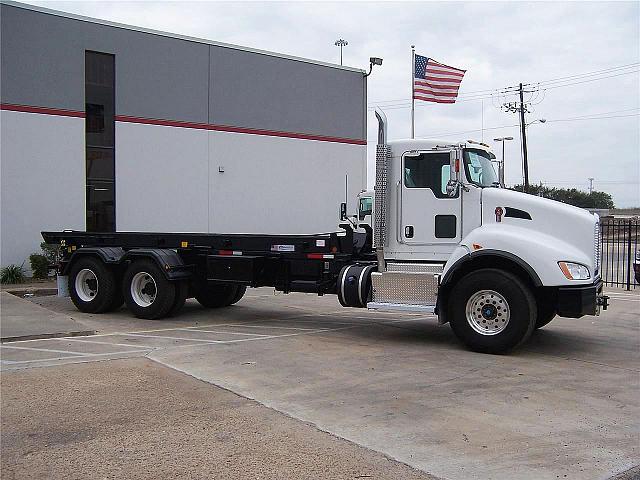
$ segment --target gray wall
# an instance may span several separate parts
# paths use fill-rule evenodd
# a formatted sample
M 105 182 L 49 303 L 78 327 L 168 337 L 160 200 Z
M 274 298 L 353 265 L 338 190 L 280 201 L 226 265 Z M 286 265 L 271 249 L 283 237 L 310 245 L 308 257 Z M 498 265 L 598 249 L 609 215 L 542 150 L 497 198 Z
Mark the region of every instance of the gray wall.
M 364 80 L 361 73 L 278 57 L 142 32 L 43 13 L 11 5 L 0 4 L 1 56 L 1 102 L 84 111 L 84 52 L 88 49 L 116 55 L 116 114 L 140 117 L 227 125 L 240 127 L 359 139 L 366 140 L 365 121 L 366 105 Z
M 198 122 L 206 122 L 208 117 L 208 45 L 131 31 L 32 11 L 8 5 L 1 5 L 1 102 L 84 111 L 84 56 L 87 49 L 116 55 L 116 114 Z
M 365 139 L 363 112 L 366 108 L 362 74 L 281 58 L 211 46 L 211 74 L 210 123 L 226 125 L 359 139 Z

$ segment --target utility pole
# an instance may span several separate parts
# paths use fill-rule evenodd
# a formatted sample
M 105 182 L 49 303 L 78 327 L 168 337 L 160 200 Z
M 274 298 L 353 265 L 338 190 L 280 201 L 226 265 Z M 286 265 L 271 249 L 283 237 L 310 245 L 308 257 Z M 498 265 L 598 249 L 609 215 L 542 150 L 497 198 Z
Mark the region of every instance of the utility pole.
M 528 160 L 526 138 L 526 133 L 525 112 L 523 84 L 521 82 L 519 85 L 519 93 L 520 105 L 519 109 L 520 113 L 521 132 L 522 138 L 523 158 L 524 178 L 524 192 L 529 192 L 529 183 Z
M 525 102 L 524 97 L 524 93 L 536 93 L 538 87 L 531 87 L 527 91 L 524 87 L 530 84 L 519 83 L 518 87 L 508 87 L 501 93 L 518 94 L 518 101 L 504 103 L 501 107 L 504 111 L 519 114 L 519 121 L 521 130 L 523 179 L 523 191 L 528 192 L 530 187 L 529 182 L 529 171 L 528 154 L 526 134 L 526 127 L 532 123 L 546 123 L 545 119 L 536 120 L 528 124 L 526 123 L 525 114 L 530 112 L 528 108 L 530 101 Z
M 593 184 L 594 178 L 592 177 L 590 177 L 588 178 L 589 182 L 589 194 L 591 197 L 593 190 Z

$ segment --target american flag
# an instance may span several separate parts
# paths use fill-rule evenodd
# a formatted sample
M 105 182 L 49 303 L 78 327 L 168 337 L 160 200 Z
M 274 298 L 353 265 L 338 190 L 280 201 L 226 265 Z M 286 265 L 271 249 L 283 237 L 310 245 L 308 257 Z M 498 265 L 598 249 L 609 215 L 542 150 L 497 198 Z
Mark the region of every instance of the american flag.
M 455 103 L 461 82 L 466 71 L 442 64 L 430 58 L 419 55 L 415 55 L 415 64 L 413 90 L 413 98 L 419 100 L 441 103 Z

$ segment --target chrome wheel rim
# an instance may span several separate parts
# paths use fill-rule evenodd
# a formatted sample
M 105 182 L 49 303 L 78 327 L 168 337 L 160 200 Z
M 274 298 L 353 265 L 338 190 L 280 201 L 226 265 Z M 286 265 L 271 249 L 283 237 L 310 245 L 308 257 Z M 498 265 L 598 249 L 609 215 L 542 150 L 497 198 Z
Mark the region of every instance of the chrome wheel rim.
M 472 295 L 469 299 L 466 305 L 466 317 L 469 324 L 473 330 L 482 335 L 495 335 L 500 333 L 505 330 L 509 322 L 510 316 L 510 311 L 509 306 L 505 298 L 498 292 L 491 290 L 481 290 Z
M 78 272 L 75 281 L 75 290 L 79 298 L 84 302 L 90 302 L 95 299 L 98 291 L 98 282 L 96 274 L 91 269 L 83 269 Z
M 148 272 L 138 272 L 133 277 L 131 281 L 130 292 L 133 300 L 139 307 L 147 307 L 153 304 L 155 300 L 157 292 L 157 287 L 154 279 Z

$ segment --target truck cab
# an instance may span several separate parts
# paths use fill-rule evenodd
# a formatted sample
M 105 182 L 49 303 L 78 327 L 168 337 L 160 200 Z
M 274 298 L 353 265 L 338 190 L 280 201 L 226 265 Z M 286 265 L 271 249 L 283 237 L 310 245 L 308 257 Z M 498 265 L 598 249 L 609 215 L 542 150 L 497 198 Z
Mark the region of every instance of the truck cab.
M 371 274 L 372 292 L 369 309 L 436 312 L 441 323 L 450 322 L 455 332 L 467 345 L 476 350 L 495 352 L 508 350 L 525 340 L 533 329 L 542 327 L 557 315 L 574 318 L 598 314 L 601 306 L 607 307 L 607 297 L 602 295 L 599 248 L 599 218 L 585 210 L 550 200 L 502 188 L 492 162 L 496 158 L 487 145 L 467 140 L 455 143 L 448 141 L 410 140 L 386 141 L 386 117 L 377 111 L 380 127 L 376 163 L 374 242 L 378 260 L 377 271 Z
M 364 228 L 366 224 L 368 227 L 373 228 L 374 202 L 374 190 L 364 190 L 357 195 L 358 214 L 356 220 L 356 228 Z

